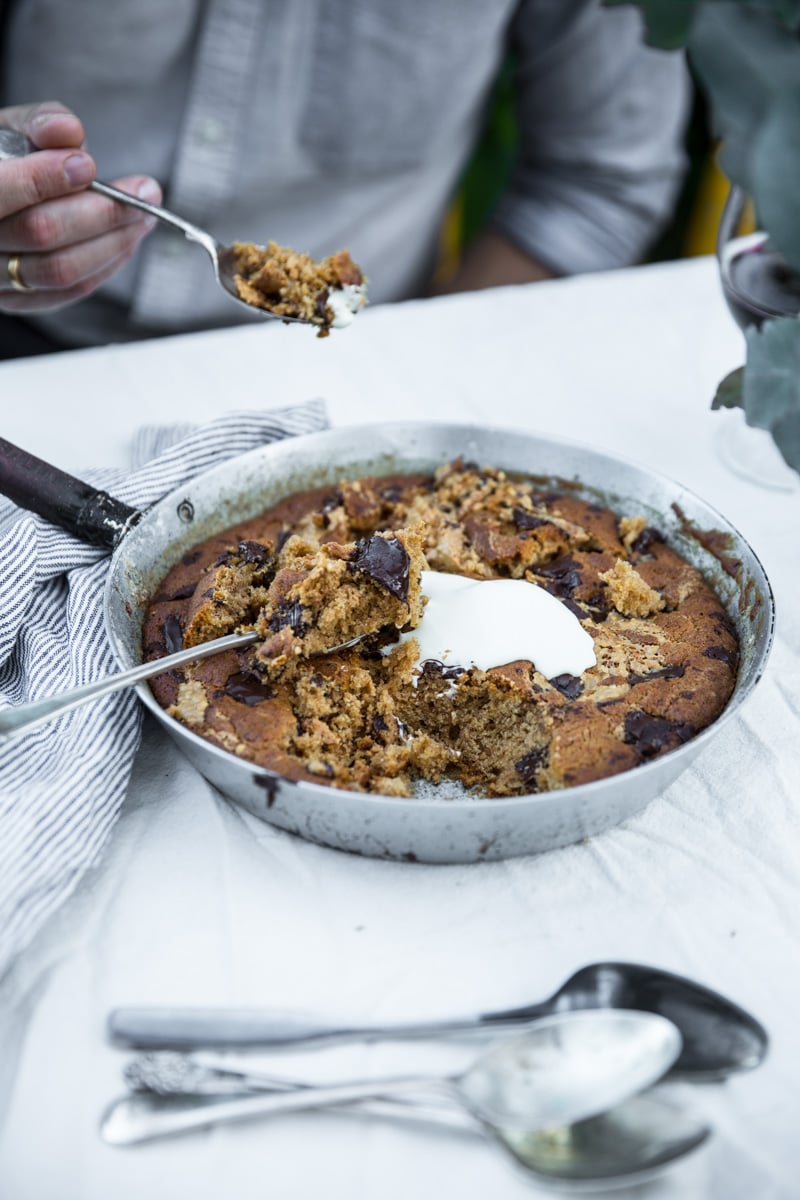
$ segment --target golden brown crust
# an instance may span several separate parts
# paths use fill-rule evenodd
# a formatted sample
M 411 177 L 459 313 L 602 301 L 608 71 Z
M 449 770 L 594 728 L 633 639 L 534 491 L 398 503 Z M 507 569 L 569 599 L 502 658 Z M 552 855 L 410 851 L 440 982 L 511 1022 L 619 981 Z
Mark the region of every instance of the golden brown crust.
M 346 249 L 318 262 L 308 255 L 269 241 L 265 248 L 251 243 L 236 242 L 233 247 L 236 265 L 235 282 L 240 298 L 252 305 L 266 310 L 276 315 L 308 322 L 320 326 L 320 337 L 327 333 L 334 319 L 333 311 L 328 303 L 330 292 L 348 285 L 362 285 L 364 277 L 359 267 L 353 263 Z
M 175 567 L 163 582 L 145 621 L 146 656 L 157 657 L 182 636 L 221 629 L 244 609 L 265 634 L 261 651 L 218 656 L 153 682 L 157 697 L 177 718 L 237 755 L 293 778 L 400 796 L 410 794 L 417 779 L 457 778 L 491 796 L 571 786 L 627 770 L 680 745 L 716 718 L 731 695 L 738 665 L 738 640 L 719 599 L 700 574 L 635 513 L 621 517 L 568 491 L 547 491 L 497 470 L 456 462 L 440 469 L 434 478 L 415 476 L 353 480 L 284 500 L 266 513 L 204 544 Z M 426 664 L 414 678 L 414 641 L 390 648 L 398 626 L 415 627 L 420 612 L 414 579 L 426 556 L 428 567 L 484 579 L 510 576 L 542 585 L 570 609 L 593 638 L 597 664 L 580 676 L 545 679 L 529 661 L 505 664 L 486 672 Z M 353 547 L 375 539 L 400 541 L 413 565 L 408 604 L 353 565 Z M 315 656 L 353 631 L 373 633 L 364 644 L 322 657 Z M 269 620 L 297 605 L 311 617 L 307 629 Z M 273 568 L 247 562 L 244 545 L 262 545 L 274 559 Z

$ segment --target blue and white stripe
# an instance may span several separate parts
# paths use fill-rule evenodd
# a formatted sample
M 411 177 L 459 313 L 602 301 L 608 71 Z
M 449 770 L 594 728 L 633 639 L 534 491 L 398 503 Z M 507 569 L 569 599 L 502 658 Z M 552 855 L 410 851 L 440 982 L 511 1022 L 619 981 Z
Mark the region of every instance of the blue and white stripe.
M 125 690 L 93 702 L 0 747 L 0 977 L 98 857 L 122 804 L 141 734 L 141 713 L 134 693 Z M 25 703 L 95 680 L 116 670 L 103 624 L 103 591 L 109 561 L 105 553 L 0 500 L 0 707 Z M 147 463 L 129 476 L 109 469 L 86 472 L 87 481 L 138 508 L 147 507 L 169 491 L 225 459 L 281 438 L 318 430 L 327 424 L 323 403 L 315 401 L 289 409 L 228 414 L 196 430 L 188 426 L 142 429 L 134 445 L 134 463 Z

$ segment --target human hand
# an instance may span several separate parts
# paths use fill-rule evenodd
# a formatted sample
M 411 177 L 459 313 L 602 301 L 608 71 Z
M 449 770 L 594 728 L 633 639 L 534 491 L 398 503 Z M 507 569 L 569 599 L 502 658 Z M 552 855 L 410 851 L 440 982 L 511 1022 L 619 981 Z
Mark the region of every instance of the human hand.
M 24 158 L 0 162 L 0 311 L 15 314 L 58 309 L 85 297 L 127 262 L 156 219 L 86 189 L 96 175 L 95 163 L 84 147 L 84 131 L 80 120 L 57 101 L 0 109 L 0 123 L 26 134 L 38 151 Z M 117 187 L 154 203 L 161 203 L 161 190 L 155 180 L 138 174 L 113 181 Z

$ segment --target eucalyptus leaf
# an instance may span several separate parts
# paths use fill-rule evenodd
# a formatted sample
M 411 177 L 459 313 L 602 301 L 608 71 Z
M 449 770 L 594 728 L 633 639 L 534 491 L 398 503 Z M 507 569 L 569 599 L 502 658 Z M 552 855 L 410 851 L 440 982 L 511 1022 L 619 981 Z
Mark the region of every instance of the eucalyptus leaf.
M 770 239 L 795 268 L 800 268 L 800 223 L 796 204 L 800 196 L 800 42 L 798 42 L 797 83 L 774 96 L 768 115 L 757 132 L 751 158 L 751 189 L 761 225 L 769 231 Z
M 744 407 L 744 395 L 743 391 L 745 367 L 739 367 L 727 375 L 719 384 L 711 406 L 715 411 L 722 408 L 731 409 Z
M 646 32 L 645 39 L 650 46 L 663 49 L 676 49 L 685 45 L 689 34 L 693 16 L 699 0 L 603 0 L 604 5 L 608 7 L 636 4 L 642 11 Z
M 800 318 L 778 318 L 764 322 L 760 330 L 753 327 L 747 331 L 747 363 L 744 375 L 744 408 L 746 421 L 750 425 L 770 431 L 784 458 L 794 468 L 800 471 Z

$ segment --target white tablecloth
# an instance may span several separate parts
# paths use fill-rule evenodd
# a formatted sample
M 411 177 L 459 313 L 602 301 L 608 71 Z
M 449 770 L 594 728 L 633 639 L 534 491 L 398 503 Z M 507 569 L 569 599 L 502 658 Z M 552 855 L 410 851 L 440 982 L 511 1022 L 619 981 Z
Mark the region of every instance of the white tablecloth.
M 319 342 L 305 329 L 269 325 L 2 364 L 3 435 L 67 469 L 125 462 L 131 436 L 143 422 L 209 418 L 218 412 L 325 396 L 336 424 L 397 418 L 471 420 L 575 438 L 674 476 L 723 511 L 752 543 L 771 577 L 778 603 L 778 637 L 768 670 L 750 701 L 676 784 L 634 820 L 589 842 L 525 860 L 441 868 L 361 859 L 301 842 L 231 808 L 193 771 L 154 724 L 149 722 L 122 818 L 100 864 L 20 961 L 0 992 L 0 1193 L 5 1200 L 102 1200 L 259 1198 L 349 1200 L 458 1196 L 463 1200 L 540 1195 L 488 1142 L 334 1115 L 307 1115 L 231 1127 L 127 1150 L 105 1147 L 96 1133 L 99 1113 L 121 1088 L 122 1055 L 104 1042 L 104 1016 L 115 1005 L 143 1003 L 261 1004 L 318 1011 L 333 1019 L 405 1019 L 513 1005 L 545 996 L 583 962 L 633 959 L 685 973 L 731 996 L 765 1022 L 773 1042 L 770 1057 L 758 1072 L 692 1093 L 717 1127 L 710 1146 L 638 1194 L 663 1200 L 787 1200 L 800 1194 L 798 1141 L 800 1042 L 794 1002 L 800 980 L 800 620 L 797 613 L 799 491 L 765 491 L 732 474 L 719 458 L 719 433 L 740 418 L 708 411 L 716 381 L 743 357 L 740 337 L 723 307 L 711 260 L 697 261 L 366 311 L 352 329 Z M 287 1074 L 326 1077 L 399 1065 L 396 1052 L 359 1048 L 283 1062 Z

